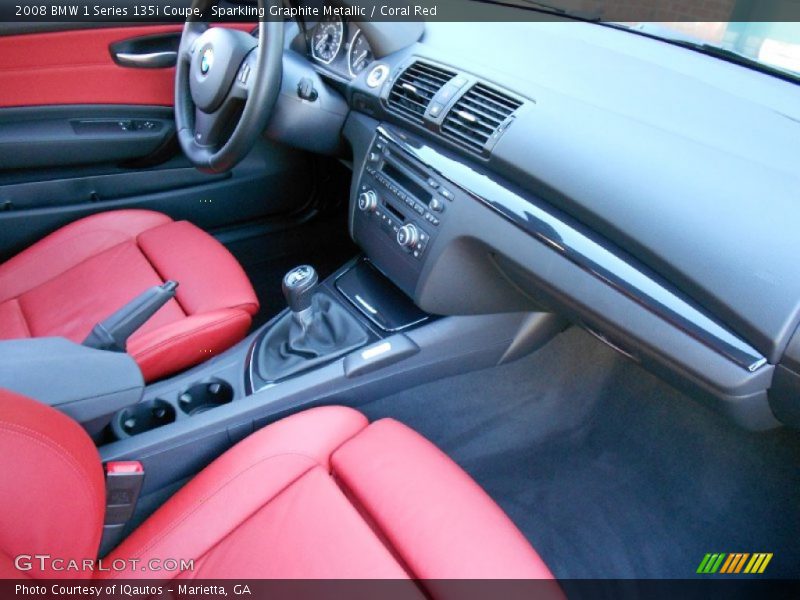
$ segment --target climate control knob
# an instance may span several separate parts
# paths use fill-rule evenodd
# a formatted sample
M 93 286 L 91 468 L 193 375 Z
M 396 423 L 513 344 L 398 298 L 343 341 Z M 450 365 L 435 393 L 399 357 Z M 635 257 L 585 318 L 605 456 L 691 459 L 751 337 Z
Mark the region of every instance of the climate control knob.
M 372 190 L 368 190 L 361 193 L 358 198 L 358 206 L 361 211 L 368 212 L 373 212 L 377 209 L 378 203 L 377 194 Z
M 412 224 L 406 224 L 399 228 L 396 238 L 399 245 L 410 250 L 416 248 L 419 242 L 419 232 L 416 226 Z

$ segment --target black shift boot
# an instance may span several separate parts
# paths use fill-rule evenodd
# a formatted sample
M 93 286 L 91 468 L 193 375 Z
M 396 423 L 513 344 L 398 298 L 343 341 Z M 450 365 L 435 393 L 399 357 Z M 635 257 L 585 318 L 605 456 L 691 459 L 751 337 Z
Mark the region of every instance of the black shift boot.
M 343 355 L 368 342 L 367 332 L 354 316 L 327 294 L 316 290 L 317 274 L 311 266 L 303 266 L 292 270 L 284 277 L 283 290 L 291 311 L 279 319 L 259 342 L 253 358 L 255 374 L 265 381 L 270 382 L 281 380 Z

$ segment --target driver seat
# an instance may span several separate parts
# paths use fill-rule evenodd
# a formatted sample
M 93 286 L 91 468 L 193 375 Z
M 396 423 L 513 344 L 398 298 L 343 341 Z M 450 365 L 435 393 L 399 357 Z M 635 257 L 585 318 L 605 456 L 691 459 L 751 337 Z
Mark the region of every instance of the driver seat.
M 65 226 L 0 265 L 0 340 L 39 337 L 64 337 L 80 344 L 95 325 L 125 305 L 147 289 L 171 279 L 179 283 L 176 296 L 151 317 L 128 341 L 127 350 L 140 366 L 146 381 L 153 381 L 195 365 L 227 349 L 245 336 L 259 307 L 255 293 L 245 273 L 234 257 L 210 235 L 186 221 L 175 221 L 161 213 L 144 210 L 120 210 L 93 215 Z

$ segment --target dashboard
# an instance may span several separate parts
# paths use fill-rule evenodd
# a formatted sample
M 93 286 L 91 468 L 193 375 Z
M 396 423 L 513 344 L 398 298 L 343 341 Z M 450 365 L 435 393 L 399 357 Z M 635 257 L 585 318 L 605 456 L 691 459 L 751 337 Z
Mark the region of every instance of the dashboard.
M 320 21 L 307 23 L 305 36 L 309 51 L 309 56 L 316 62 L 331 72 L 344 78 L 351 79 L 363 72 L 374 59 L 374 55 L 371 45 L 358 25 L 337 16 L 326 16 Z
M 302 140 L 323 138 L 322 131 L 345 141 L 353 171 L 349 224 L 352 237 L 378 267 L 425 310 L 439 315 L 544 310 L 559 312 L 637 362 L 752 429 L 764 429 L 783 422 L 800 426 L 800 300 L 799 237 L 800 86 L 691 51 L 601 25 L 568 21 L 521 22 L 509 7 L 507 23 L 358 23 L 332 18 L 298 27 L 292 62 L 310 68 L 321 91 L 318 120 L 294 118 L 293 124 L 315 123 Z M 511 56 L 526 57 L 522 70 Z

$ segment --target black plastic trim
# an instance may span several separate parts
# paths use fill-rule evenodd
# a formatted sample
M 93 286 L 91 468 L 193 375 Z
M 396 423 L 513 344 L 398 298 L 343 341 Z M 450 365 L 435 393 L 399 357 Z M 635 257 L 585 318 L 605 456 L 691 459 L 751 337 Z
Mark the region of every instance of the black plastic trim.
M 334 286 L 360 313 L 383 332 L 396 333 L 427 321 L 431 316 L 417 307 L 410 298 L 406 295 L 367 258 L 363 258 L 335 278 Z

